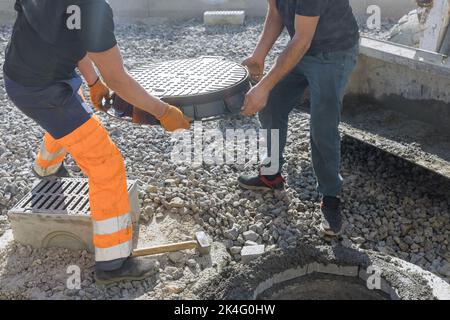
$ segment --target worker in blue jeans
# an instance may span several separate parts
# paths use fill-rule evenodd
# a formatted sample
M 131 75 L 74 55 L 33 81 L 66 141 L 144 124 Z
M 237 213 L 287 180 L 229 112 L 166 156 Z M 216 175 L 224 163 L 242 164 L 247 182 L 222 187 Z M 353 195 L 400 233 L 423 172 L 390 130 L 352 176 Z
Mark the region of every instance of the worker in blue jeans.
M 259 116 L 262 127 L 268 130 L 275 129 L 279 130 L 279 141 L 268 141 L 268 161 L 262 167 L 272 167 L 274 162 L 278 164 L 276 174 L 265 174 L 262 169 L 257 175 L 244 175 L 239 177 L 238 182 L 243 188 L 255 190 L 283 189 L 285 181 L 280 173 L 284 162 L 283 153 L 286 145 L 289 113 L 301 102 L 305 90 L 308 86 L 311 94 L 311 114 L 310 133 L 312 162 L 317 180 L 318 190 L 322 196 L 322 211 L 323 215 L 322 230 L 327 236 L 337 236 L 342 230 L 342 219 L 340 207 L 340 198 L 343 180 L 340 174 L 340 137 L 338 129 L 345 90 L 352 71 L 356 64 L 359 51 L 359 35 L 358 26 L 348 0 L 269 0 L 269 8 L 263 33 L 252 56 L 245 60 L 243 64 L 247 66 L 253 79 L 259 83 L 248 92 L 241 114 L 249 116 L 259 112 Z M 269 52 L 285 27 L 289 32 L 291 40 L 268 73 L 264 75 L 264 62 Z M 278 144 L 278 159 L 273 159 L 270 150 Z

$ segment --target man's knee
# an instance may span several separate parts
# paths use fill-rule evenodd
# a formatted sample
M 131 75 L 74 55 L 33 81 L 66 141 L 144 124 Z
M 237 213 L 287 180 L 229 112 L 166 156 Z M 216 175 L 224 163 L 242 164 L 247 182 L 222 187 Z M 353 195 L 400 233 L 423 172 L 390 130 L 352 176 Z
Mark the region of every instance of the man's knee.
M 93 134 L 92 138 L 94 142 L 79 155 L 84 159 L 82 160 L 87 168 L 87 174 L 89 178 L 105 180 L 117 178 L 121 176 L 125 176 L 125 167 L 124 160 L 121 153 L 115 144 L 111 140 L 105 129 L 102 128 Z
M 124 160 L 118 148 L 111 140 L 107 132 L 96 118 L 94 117 L 87 122 L 62 139 L 58 140 L 74 158 L 89 178 L 100 177 L 106 178 L 118 175 L 125 175 L 125 169 Z

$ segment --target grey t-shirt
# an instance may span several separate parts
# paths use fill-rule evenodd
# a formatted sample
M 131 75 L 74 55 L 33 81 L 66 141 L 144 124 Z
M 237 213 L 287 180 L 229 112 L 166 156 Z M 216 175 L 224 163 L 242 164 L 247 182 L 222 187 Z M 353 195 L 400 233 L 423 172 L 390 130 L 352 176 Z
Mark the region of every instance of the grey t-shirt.
M 295 15 L 308 16 L 320 16 L 318 26 L 308 54 L 315 54 L 321 52 L 330 52 L 348 49 L 356 45 L 359 39 L 359 28 L 348 0 L 277 0 L 277 7 L 283 19 L 284 24 L 292 38 L 295 34 Z

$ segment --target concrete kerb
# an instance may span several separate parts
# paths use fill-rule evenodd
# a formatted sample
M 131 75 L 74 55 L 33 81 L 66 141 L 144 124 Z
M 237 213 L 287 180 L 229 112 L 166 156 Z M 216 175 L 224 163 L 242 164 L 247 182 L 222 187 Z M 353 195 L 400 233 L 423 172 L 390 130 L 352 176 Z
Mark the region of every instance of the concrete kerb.
M 319 246 L 321 247 L 300 246 L 287 251 L 277 250 L 269 252 L 262 257 L 246 265 L 238 264 L 225 268 L 219 277 L 211 278 L 208 285 L 195 293 L 202 299 L 238 299 L 249 300 L 256 299 L 262 294 L 275 286 L 313 274 L 324 274 L 341 276 L 353 278 L 360 278 L 363 282 L 369 278 L 367 271 L 369 267 L 378 268 L 381 272 L 381 291 L 393 300 L 450 300 L 450 285 L 438 277 L 414 265 L 396 258 L 369 251 L 359 251 L 342 247 Z

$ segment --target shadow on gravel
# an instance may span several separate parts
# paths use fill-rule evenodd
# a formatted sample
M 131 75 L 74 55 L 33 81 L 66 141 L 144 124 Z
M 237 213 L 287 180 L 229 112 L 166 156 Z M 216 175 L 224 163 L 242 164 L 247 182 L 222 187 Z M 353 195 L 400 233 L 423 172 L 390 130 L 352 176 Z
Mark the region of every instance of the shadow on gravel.
M 143 281 L 123 282 L 106 286 L 96 284 L 94 278 L 94 255 L 86 251 L 79 251 L 57 248 L 36 249 L 16 243 L 11 240 L 1 252 L 0 263 L 1 270 L 0 277 L 0 299 L 62 300 L 109 299 L 136 299 L 153 290 L 157 283 L 159 276 L 158 274 Z

